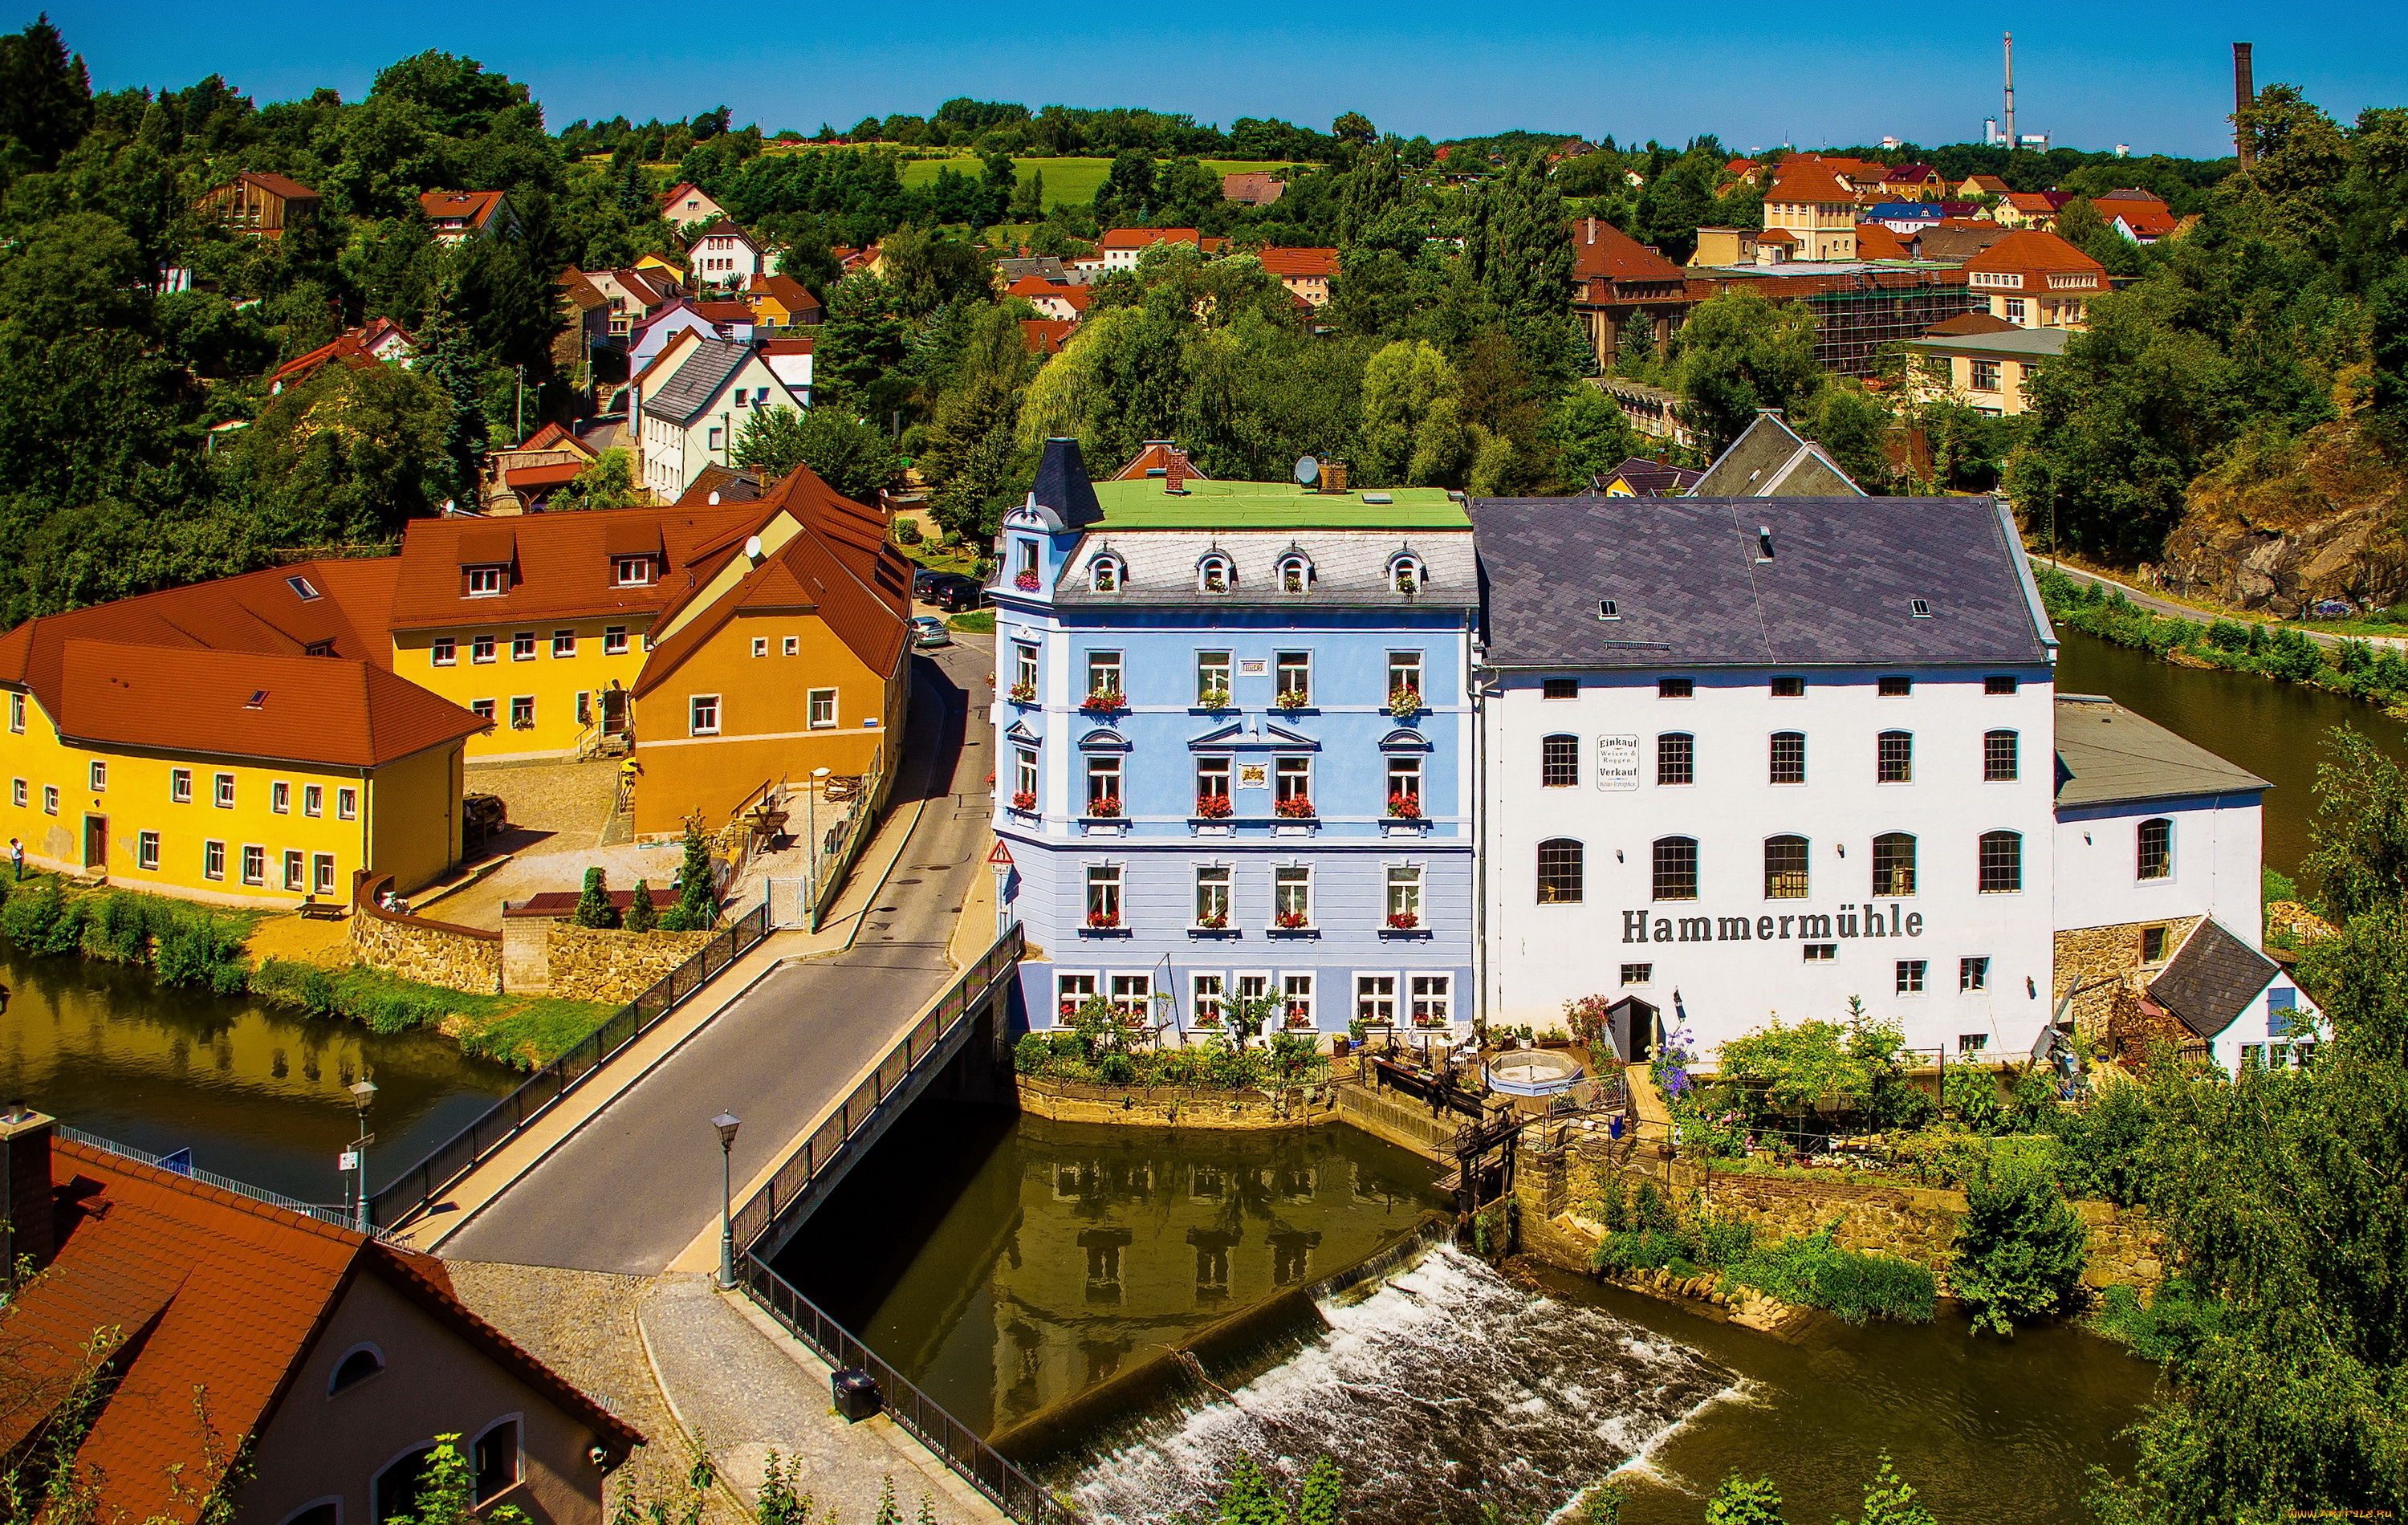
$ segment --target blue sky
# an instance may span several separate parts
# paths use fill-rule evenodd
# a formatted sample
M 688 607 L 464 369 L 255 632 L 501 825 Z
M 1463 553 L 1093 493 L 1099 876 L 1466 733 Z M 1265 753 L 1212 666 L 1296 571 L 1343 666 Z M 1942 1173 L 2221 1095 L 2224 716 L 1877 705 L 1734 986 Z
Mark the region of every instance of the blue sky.
M 1441 138 L 1516 127 L 1672 142 L 1713 131 L 1729 146 L 1874 142 L 1886 134 L 1927 144 L 1976 138 L 2000 100 L 2000 20 L 2030 16 L 2020 7 L 1872 7 L 1730 0 L 1718 7 L 1623 7 L 1545 0 L 1498 12 L 1425 0 L 1301 11 L 1222 5 L 1053 7 L 925 0 L 918 6 L 684 7 L 603 3 L 560 8 L 438 0 L 379 6 L 281 0 L 51 0 L 48 10 L 90 65 L 95 87 L 180 86 L 215 70 L 262 102 L 329 85 L 356 99 L 382 63 L 430 47 L 466 53 L 532 85 L 555 127 L 581 116 L 682 117 L 722 103 L 766 128 L 846 126 L 867 114 L 929 110 L 950 95 L 1085 106 L 1146 105 L 1223 123 L 1240 116 L 1278 116 L 1325 128 L 1338 112 L 1359 108 L 1384 129 Z M 2231 40 L 2256 43 L 2258 82 L 2292 81 L 2344 121 L 2365 105 L 2408 105 L 2408 6 L 2344 0 L 2315 5 L 2088 6 L 2064 10 L 2016 37 L 2019 128 L 2077 146 L 2212 155 L 2229 141 Z

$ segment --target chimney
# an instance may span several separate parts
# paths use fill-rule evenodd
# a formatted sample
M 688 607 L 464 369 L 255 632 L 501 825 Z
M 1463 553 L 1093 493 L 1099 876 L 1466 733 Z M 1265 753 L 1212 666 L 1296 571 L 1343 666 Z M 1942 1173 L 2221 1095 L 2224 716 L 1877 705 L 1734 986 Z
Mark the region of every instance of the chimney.
M 2014 100 L 2013 70 L 2012 32 L 2004 34 L 2005 83 L 2004 94 L 2004 130 L 2006 144 L 2012 153 L 2018 146 L 2014 118 Z
M 1593 245 L 1596 240 L 1596 220 L 1594 216 L 1590 216 L 1586 221 L 1586 242 Z
M 36 1272 L 49 1263 L 55 1252 L 54 1197 L 50 1156 L 54 1118 L 30 1110 L 22 1101 L 16 1101 L 0 1113 L 0 1180 L 6 1183 L 5 1230 L 0 1230 L 0 1284 L 14 1288 L 15 1269 L 21 1259 L 29 1259 Z
M 1345 462 L 1325 458 L 1321 465 L 1320 485 L 1323 491 L 1329 494 L 1343 494 L 1349 491 L 1347 483 L 1348 468 Z
M 2249 134 L 2241 124 L 2241 114 L 2254 104 L 2253 44 L 2246 42 L 2236 42 L 2232 45 L 2235 97 L 2235 141 L 2237 156 L 2241 165 L 2246 167 L 2254 165 L 2254 147 Z
M 1165 474 L 1166 495 L 1182 495 L 1185 492 L 1184 483 L 1187 474 L 1188 463 L 1184 452 L 1174 449 L 1165 453 L 1166 468 Z

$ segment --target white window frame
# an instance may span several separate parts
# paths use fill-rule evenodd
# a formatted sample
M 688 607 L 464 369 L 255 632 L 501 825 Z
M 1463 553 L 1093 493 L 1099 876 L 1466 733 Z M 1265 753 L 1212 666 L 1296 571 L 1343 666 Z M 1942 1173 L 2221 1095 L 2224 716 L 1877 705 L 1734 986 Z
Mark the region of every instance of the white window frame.
M 511 696 L 509 726 L 513 729 L 533 729 L 536 724 L 536 696 Z
M 1430 1014 L 1440 1016 L 1441 1024 L 1451 1026 L 1454 1020 L 1454 991 L 1451 972 L 1420 972 L 1408 976 L 1408 1016 L 1415 1021 L 1416 1025 L 1425 1006 L 1432 1008 Z
M 1207 693 L 1217 692 L 1234 698 L 1234 653 L 1226 650 L 1197 650 L 1196 665 L 1196 694 L 1199 706 Z
M 329 853 L 319 853 L 311 855 L 312 894 L 330 896 L 335 892 L 336 879 L 336 856 Z
M 537 636 L 533 630 L 513 632 L 511 659 L 515 661 L 534 661 L 537 656 Z
M 1356 971 L 1352 973 L 1354 1000 L 1354 1019 L 1368 1026 L 1397 1027 L 1401 979 L 1399 971 Z M 1377 987 L 1379 982 L 1384 982 L 1384 990 Z
M 307 893 L 306 856 L 299 849 L 287 849 L 282 854 L 283 889 L 288 892 Z
M 755 636 L 752 641 L 751 655 L 755 658 L 763 658 L 768 655 L 768 638 L 762 636 Z
M 1291 909 L 1301 909 L 1303 915 L 1299 929 L 1311 929 L 1315 924 L 1313 866 L 1307 862 L 1273 865 L 1272 925 L 1275 929 L 1291 929 L 1278 928 L 1278 918 Z M 1297 898 L 1288 892 L 1301 885 L 1301 906 L 1293 908 L 1289 903 Z
M 236 775 L 231 772 L 219 771 L 213 774 L 213 801 L 216 808 L 234 809 L 236 801 Z
M 57 786 L 46 784 L 43 787 L 43 811 L 46 815 L 56 816 L 60 813 L 60 792 Z
M 1894 971 L 1894 995 L 1900 997 L 1918 997 L 1928 993 L 1928 959 L 1896 959 Z
M 604 633 L 604 655 L 625 655 L 629 652 L 628 629 L 624 626 L 607 626 Z
M 1119 650 L 1092 650 L 1086 654 L 1087 696 L 1108 693 L 1116 694 L 1125 700 L 1127 695 L 1126 681 L 1123 652 Z
M 795 635 L 788 635 L 783 638 L 782 646 L 782 655 L 790 657 L 799 655 L 799 637 Z
M 1313 784 L 1312 757 L 1307 755 L 1299 756 L 1282 756 L 1274 758 L 1273 774 L 1274 803 L 1293 798 L 1299 798 L 1310 803 L 1312 798 Z M 1291 794 L 1288 790 L 1288 780 L 1302 780 L 1301 791 Z
M 1417 862 L 1387 863 L 1383 876 L 1383 917 L 1408 913 L 1421 922 L 1427 885 L 1426 866 Z M 1404 904 L 1399 904 L 1399 890 L 1404 891 Z
M 838 689 L 832 687 L 807 689 L 807 727 L 810 729 L 832 729 L 838 727 Z
M 1960 972 L 1959 994 L 1986 993 L 1989 958 L 1985 956 L 1959 957 Z
M 1220 1028 L 1226 1026 L 1229 987 L 1226 973 L 1219 971 L 1191 971 L 1189 978 L 1190 997 L 1189 1021 L 1192 1026 Z
M 1081 971 L 1057 970 L 1055 973 L 1054 1025 L 1064 1027 L 1074 1014 L 1076 1007 L 1098 993 L 1102 987 L 1100 971 L 1092 970 Z M 1080 982 L 1083 982 L 1083 990 L 1076 992 L 1078 1000 L 1069 1002 L 1073 1009 L 1068 1013 L 1062 1009 Z
M 1197 591 L 1211 594 L 1225 594 L 1233 586 L 1235 580 L 1231 565 L 1226 557 L 1215 554 L 1204 557 L 1197 565 Z M 1219 573 L 1219 586 L 1213 584 L 1213 575 Z
M 170 778 L 170 802 L 188 803 L 194 799 L 194 771 L 189 769 L 172 769 Z
M 551 639 L 551 655 L 554 658 L 573 658 L 576 654 L 578 637 L 576 631 L 572 629 L 554 629 Z
M 1147 1023 L 1152 1021 L 1153 973 L 1149 971 L 1111 972 L 1106 975 L 1106 993 L 1116 1013 L 1125 1018 L 1134 1016 Z
M 1386 788 L 1383 800 L 1402 793 L 1418 804 L 1422 798 L 1423 757 L 1413 754 L 1391 753 L 1386 759 Z M 1400 784 L 1408 786 L 1400 789 Z
M 26 698 L 22 693 L 11 693 L 10 698 L 10 730 L 15 733 L 22 733 L 25 729 Z
M 497 654 L 497 640 L 493 634 L 472 636 L 471 642 L 471 665 L 495 662 Z
M 92 759 L 89 764 L 89 782 L 91 791 L 96 794 L 106 792 L 107 786 L 107 763 L 99 759 Z
M 1208 883 L 1217 886 L 1222 928 L 1227 928 L 1234 914 L 1235 870 L 1233 866 L 1223 862 L 1195 864 L 1192 870 L 1191 925 L 1201 928 L 1205 923 Z M 1208 882 L 1207 874 L 1218 876 Z
M 624 587 L 649 585 L 654 581 L 653 570 L 654 559 L 648 555 L 621 555 L 613 558 L 613 585 Z
M 1015 749 L 1015 795 L 1024 794 L 1030 796 L 1033 807 L 1041 787 L 1038 752 L 1034 748 L 1022 746 Z
M 161 858 L 161 834 L 154 830 L 145 830 L 137 832 L 137 865 L 141 870 L 159 870 Z
M 469 567 L 466 570 L 467 597 L 499 597 L 505 592 L 506 568 L 500 565 Z
M 1091 814 L 1094 803 L 1101 797 L 1121 799 L 1124 817 L 1126 810 L 1126 798 L 1122 790 L 1124 773 L 1122 757 L 1117 754 L 1093 754 L 1086 757 L 1084 774 L 1087 789 L 1082 799 L 1082 814 Z M 1111 780 L 1111 787 L 1098 794 L 1096 784 L 1099 779 Z
M 453 638 L 445 637 L 435 640 L 430 646 L 431 666 L 441 667 L 456 666 L 457 662 L 457 643 Z
M 204 852 L 203 875 L 205 879 L 222 882 L 225 876 L 225 842 L 209 838 L 203 842 Z
M 1272 669 L 1274 683 L 1274 697 L 1289 693 L 1300 693 L 1304 698 L 1308 708 L 1312 707 L 1313 654 L 1310 650 L 1298 651 L 1274 652 Z M 1300 675 L 1300 681 L 1291 685 L 1288 675 L 1293 672 Z M 1297 657 L 1298 661 L 1291 663 L 1288 657 Z
M 689 696 L 689 736 L 715 736 L 721 734 L 721 696 L 717 694 Z
M 247 843 L 242 845 L 240 852 L 240 882 L 247 885 L 265 887 L 266 883 L 266 851 L 264 844 Z
M 305 816 L 318 817 L 323 814 L 323 785 L 311 784 L 304 785 L 302 793 L 303 813 Z
M 291 813 L 291 786 L 288 782 L 279 780 L 271 783 L 271 813 Z
M 1034 642 L 1015 640 L 1015 687 L 1025 685 L 1034 694 L 1039 685 L 1039 646 Z
M 1424 696 L 1425 655 L 1422 651 L 1391 650 L 1388 654 L 1388 693 L 1391 697 L 1400 690 L 1409 690 L 1417 697 Z
M 1303 1031 L 1314 1030 L 1317 1027 L 1317 970 L 1297 971 L 1282 970 L 1279 982 L 1280 1019 L 1282 1028 Z
M 342 786 L 336 790 L 337 818 L 347 821 L 355 819 L 357 815 L 357 792 L 353 787 Z

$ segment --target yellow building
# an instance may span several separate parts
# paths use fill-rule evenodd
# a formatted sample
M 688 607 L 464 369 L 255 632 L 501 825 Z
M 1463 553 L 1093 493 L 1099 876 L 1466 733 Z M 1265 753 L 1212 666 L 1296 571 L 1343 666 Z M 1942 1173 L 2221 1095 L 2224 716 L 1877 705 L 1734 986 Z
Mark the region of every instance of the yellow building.
M 394 568 L 389 560 L 303 564 L 29 621 L 0 638 L 0 683 L 9 709 L 0 739 L 0 821 L 35 867 L 104 877 L 111 884 L 230 904 L 293 904 L 306 898 L 346 899 L 356 870 L 390 872 L 405 893 L 438 877 L 460 857 L 463 744 L 485 721 L 389 671 L 382 630 L 361 621 L 390 602 Z
M 1849 261 L 1857 258 L 1855 192 L 1823 160 L 1793 159 L 1780 165 L 1764 195 L 1763 230 L 1788 233 L 1798 241 L 1791 258 L 1816 262 Z
M 1919 401 L 1947 396 L 1990 416 L 2019 416 L 2031 406 L 2025 386 L 2044 363 L 2063 353 L 2071 332 L 2063 328 L 2016 328 L 1977 312 L 1944 324 L 1904 346 L 1918 363 L 1909 368 L 1909 380 Z M 1991 325 L 1990 331 L 1971 331 L 1976 322 Z M 1941 327 L 1968 330 L 1943 333 Z

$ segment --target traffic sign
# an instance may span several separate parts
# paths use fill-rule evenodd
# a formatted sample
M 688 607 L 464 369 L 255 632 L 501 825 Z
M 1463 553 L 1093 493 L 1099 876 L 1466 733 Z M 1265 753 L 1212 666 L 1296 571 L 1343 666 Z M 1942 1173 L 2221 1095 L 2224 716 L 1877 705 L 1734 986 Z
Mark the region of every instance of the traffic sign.
M 988 856 L 987 862 L 992 866 L 1008 868 L 1013 866 L 1014 860 L 1005 842 L 998 838 Z
M 359 1169 L 360 1155 L 356 1149 L 345 1149 L 338 1156 L 338 1172 L 348 1173 Z

